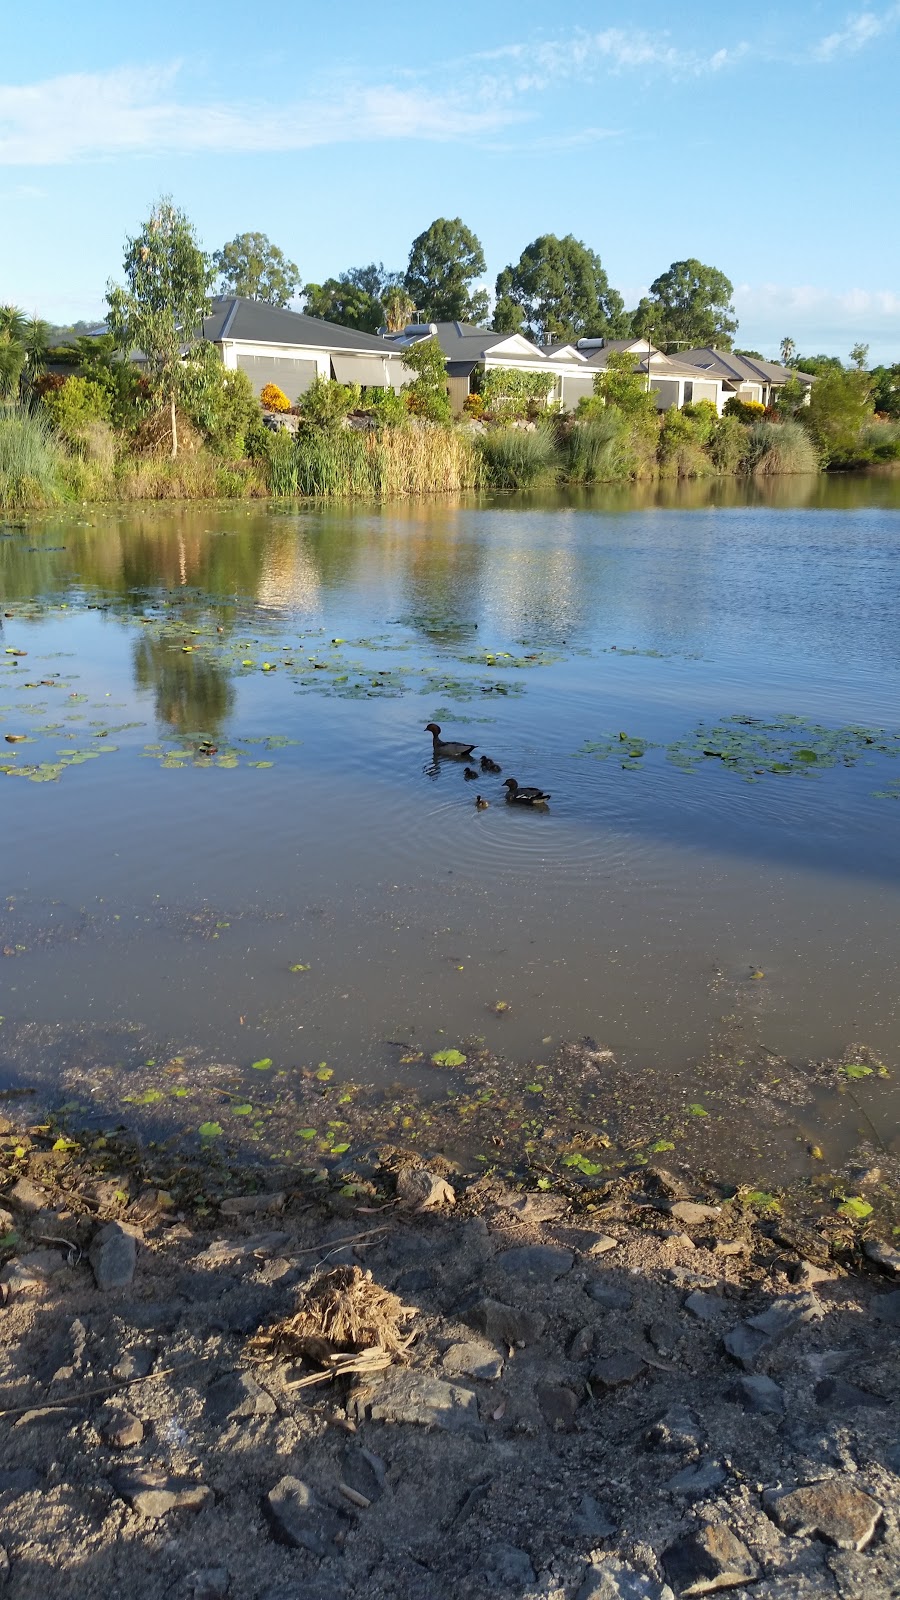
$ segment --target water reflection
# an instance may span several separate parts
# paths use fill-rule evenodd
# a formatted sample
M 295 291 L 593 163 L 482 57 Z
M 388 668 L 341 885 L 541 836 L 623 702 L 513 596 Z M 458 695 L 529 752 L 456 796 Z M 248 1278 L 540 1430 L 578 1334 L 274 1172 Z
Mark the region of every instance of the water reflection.
M 169 638 L 155 639 L 142 635 L 135 641 L 133 657 L 134 679 L 137 689 L 153 691 L 157 719 L 178 735 L 220 735 L 234 706 L 235 692 L 230 676 L 219 663 L 194 652 L 187 653 Z

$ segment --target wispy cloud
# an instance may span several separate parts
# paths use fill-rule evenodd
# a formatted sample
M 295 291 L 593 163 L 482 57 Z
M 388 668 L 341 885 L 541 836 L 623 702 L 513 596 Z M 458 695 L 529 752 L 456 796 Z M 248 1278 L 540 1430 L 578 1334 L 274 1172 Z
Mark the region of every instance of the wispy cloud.
M 615 73 L 651 71 L 672 77 L 696 76 L 720 71 L 742 57 L 748 48 L 745 44 L 705 52 L 683 48 L 673 43 L 668 33 L 656 34 L 640 29 L 609 28 L 598 32 L 579 30 L 561 39 L 512 44 L 480 55 L 477 60 L 509 63 L 514 69 L 513 84 L 519 92 L 544 87 L 550 81 L 592 74 L 602 70 Z
M 829 62 L 840 56 L 857 52 L 896 27 L 900 20 L 900 4 L 894 4 L 879 12 L 866 10 L 849 15 L 843 27 L 825 36 L 813 48 L 813 59 L 822 62 Z
M 306 149 L 337 143 L 414 139 L 440 141 L 472 138 L 526 120 L 527 114 L 501 97 L 474 105 L 470 97 L 393 84 L 354 86 L 330 97 L 315 97 L 271 111 L 271 107 L 229 103 L 190 104 L 176 95 L 179 63 L 159 67 L 121 68 L 97 74 L 71 74 L 24 86 L 0 86 L 0 165 L 41 166 L 130 154 L 165 152 L 273 152 Z
M 841 291 L 808 284 L 791 286 L 768 283 L 754 284 L 744 283 L 735 287 L 734 302 L 740 321 L 740 342 L 770 352 L 776 349 L 781 338 L 786 335 L 796 338 L 807 353 L 818 350 L 842 353 L 858 340 L 872 344 L 874 359 L 895 359 L 900 330 L 900 294 L 892 290 L 872 290 L 853 287 Z

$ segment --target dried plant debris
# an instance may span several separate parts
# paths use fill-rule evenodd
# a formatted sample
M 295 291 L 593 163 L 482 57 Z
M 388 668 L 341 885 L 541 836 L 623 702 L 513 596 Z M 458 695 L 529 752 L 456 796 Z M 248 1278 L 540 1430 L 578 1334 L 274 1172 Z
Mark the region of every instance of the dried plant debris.
M 298 1358 L 316 1370 L 298 1376 L 289 1386 L 299 1388 L 345 1374 L 375 1371 L 387 1366 L 407 1349 L 414 1335 L 401 1333 L 401 1324 L 414 1313 L 395 1295 L 373 1280 L 372 1273 L 355 1266 L 338 1266 L 313 1277 L 302 1290 L 299 1308 L 294 1314 L 259 1332 L 250 1342 L 250 1353 L 259 1358 L 285 1357 Z

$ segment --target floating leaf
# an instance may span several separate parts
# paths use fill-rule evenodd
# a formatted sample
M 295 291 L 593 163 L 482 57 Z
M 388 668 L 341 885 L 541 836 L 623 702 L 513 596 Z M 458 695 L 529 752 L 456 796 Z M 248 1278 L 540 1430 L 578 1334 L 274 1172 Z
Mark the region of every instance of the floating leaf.
M 155 1088 L 149 1088 L 140 1094 L 128 1095 L 124 1097 L 124 1103 L 142 1105 L 148 1105 L 157 1103 L 164 1098 L 162 1091 Z
M 290 965 L 289 970 L 291 973 L 305 972 L 310 970 L 310 965 L 302 963 L 295 963 Z
M 249 1103 L 231 1106 L 232 1114 L 236 1116 L 244 1116 L 251 1115 L 253 1111 L 253 1106 Z
M 299 1137 L 305 1141 L 309 1142 L 313 1140 L 317 1137 L 317 1130 L 314 1128 L 305 1128 L 299 1130 Z
M 696 1117 L 705 1117 L 709 1114 L 703 1106 L 697 1102 L 689 1106 L 688 1109 L 689 1114 Z
M 346 1143 L 336 1144 L 332 1146 L 332 1154 L 339 1155 L 346 1153 L 350 1148 L 349 1142 Z
M 60 1136 L 52 1145 L 53 1152 L 65 1152 L 77 1148 L 76 1142 Z
M 576 1169 L 586 1176 L 594 1176 L 603 1171 L 601 1164 L 592 1162 L 586 1155 L 574 1154 L 564 1158 L 563 1165 L 567 1167 Z
M 201 1124 L 198 1131 L 202 1139 L 212 1139 L 221 1136 L 223 1132 L 221 1125 L 216 1121 L 208 1121 Z
M 749 1190 L 744 1197 L 747 1202 L 764 1210 L 775 1211 L 780 1211 L 781 1207 L 779 1202 L 773 1194 L 760 1190 Z
M 651 1148 L 652 1153 L 661 1153 L 671 1151 L 675 1149 L 675 1145 L 671 1142 L 661 1139 L 653 1144 Z
M 872 1212 L 873 1208 L 867 1201 L 858 1197 L 848 1197 L 838 1208 L 839 1213 L 852 1219 L 861 1221 L 866 1219 Z
M 318 1067 L 315 1074 L 316 1079 L 325 1083 L 333 1077 L 333 1069 L 329 1068 L 325 1062 L 321 1062 Z
M 526 1093 L 541 1094 L 545 1092 L 543 1084 L 538 1082 L 524 1084 L 524 1088 Z
M 253 1070 L 265 1071 L 271 1069 L 273 1062 L 272 1058 L 262 1058 L 251 1064 Z
M 436 1066 L 459 1067 L 466 1064 L 466 1056 L 457 1049 L 453 1048 L 433 1053 L 431 1059 Z
M 873 1068 L 867 1065 L 860 1063 L 850 1063 L 845 1065 L 840 1069 L 845 1076 L 849 1079 L 861 1079 L 873 1074 Z

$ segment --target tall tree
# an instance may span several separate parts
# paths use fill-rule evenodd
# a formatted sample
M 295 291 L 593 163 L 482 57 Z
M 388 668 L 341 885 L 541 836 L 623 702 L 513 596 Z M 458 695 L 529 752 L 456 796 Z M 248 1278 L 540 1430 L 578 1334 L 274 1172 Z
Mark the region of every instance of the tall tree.
M 625 335 L 629 332 L 622 298 L 610 285 L 599 256 L 571 234 L 561 238 L 549 233 L 536 238 L 523 252 L 517 264 L 508 266 L 497 276 L 494 326 L 497 331 L 523 331 L 540 340 L 550 334 L 568 339 Z
M 249 232 L 237 236 L 214 254 L 213 263 L 219 277 L 221 292 L 268 303 L 280 308 L 288 307 L 291 298 L 300 290 L 301 282 L 298 267 L 262 232 Z
M 304 293 L 306 313 L 312 316 L 374 334 L 386 321 L 385 301 L 387 296 L 398 292 L 402 280 L 401 273 L 389 271 L 383 264 L 374 262 L 365 266 L 346 270 L 336 278 L 329 278 L 321 284 L 307 284 Z
M 869 352 L 869 346 L 867 343 L 857 342 L 851 349 L 848 356 L 855 369 L 861 372 L 865 370 Z
M 659 348 L 714 346 L 730 351 L 738 324 L 732 303 L 733 285 L 721 270 L 704 265 L 694 257 L 674 263 L 650 285 L 650 297 L 642 300 L 632 318 L 634 335 L 651 338 Z
M 208 307 L 208 293 L 213 274 L 208 258 L 198 244 L 193 227 L 184 212 L 175 207 L 170 196 L 161 197 L 137 236 L 126 240 L 124 268 L 128 286 L 107 285 L 108 326 L 123 351 L 138 349 L 144 354 L 147 374 L 159 399 L 170 408 L 173 459 L 178 454 L 176 404 L 183 359 L 198 342 Z
M 486 290 L 473 290 L 474 281 L 486 272 L 486 262 L 480 240 L 459 218 L 452 219 L 438 218 L 413 241 L 404 283 L 420 317 L 428 321 L 458 321 L 480 323 L 486 318 L 489 308 L 489 299 Z
M 795 366 L 797 358 L 797 347 L 795 341 L 787 335 L 781 340 L 780 349 L 781 363 L 788 368 Z
M 18 392 L 20 377 L 27 358 L 26 335 L 28 324 L 24 313 L 17 307 L 10 305 L 0 306 L 0 399 L 14 398 Z
M 398 283 L 387 288 L 382 298 L 382 305 L 384 313 L 384 323 L 388 332 L 395 333 L 400 332 L 413 321 L 416 314 L 416 308 L 412 299 L 402 284 Z

